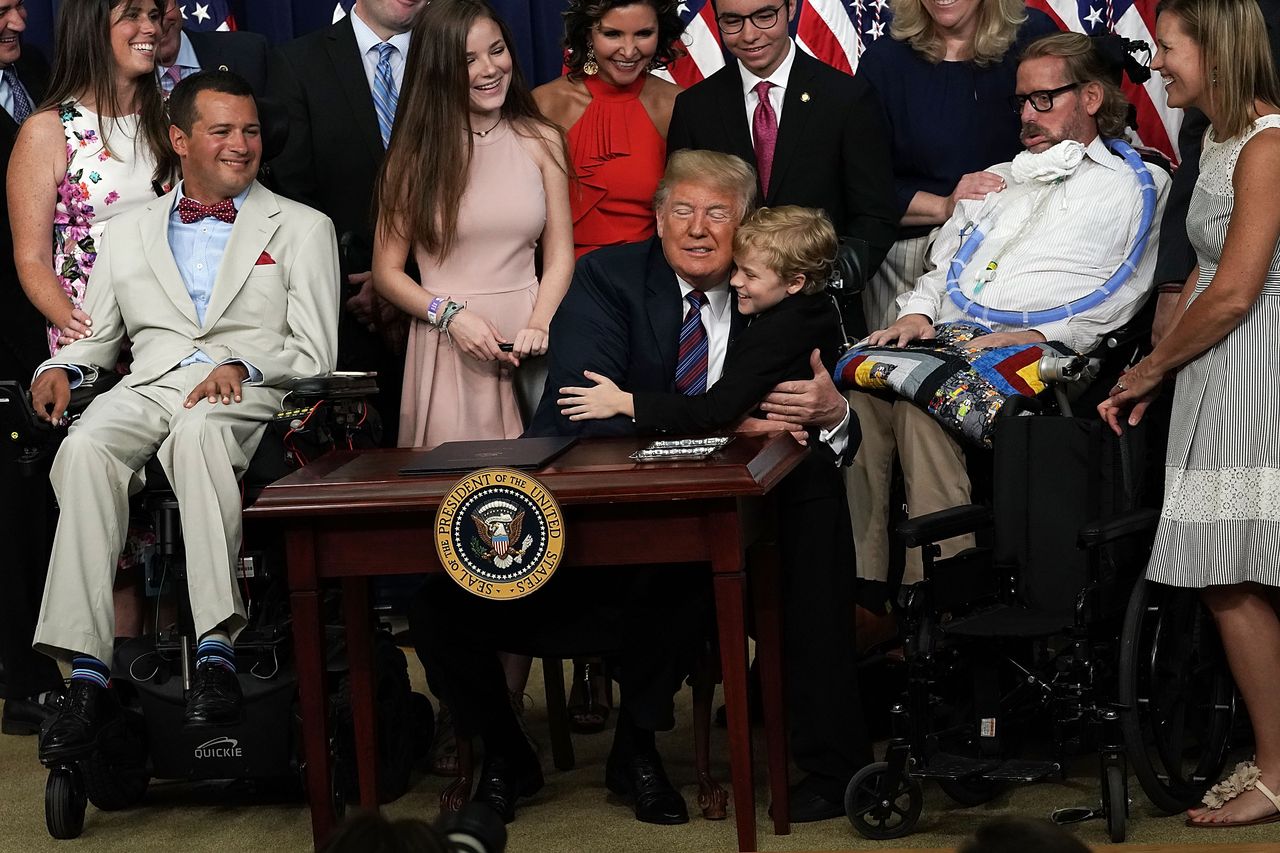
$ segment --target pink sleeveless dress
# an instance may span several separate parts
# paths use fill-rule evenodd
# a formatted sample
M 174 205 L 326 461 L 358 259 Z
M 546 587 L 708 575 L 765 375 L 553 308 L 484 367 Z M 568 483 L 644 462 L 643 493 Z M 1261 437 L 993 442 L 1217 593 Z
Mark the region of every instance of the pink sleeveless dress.
M 417 246 L 415 254 L 424 288 L 435 294 L 449 297 L 491 321 L 508 341 L 528 325 L 539 289 L 533 254 L 546 222 L 546 202 L 540 170 L 532 147 L 541 143 L 520 135 L 505 121 L 485 137 L 473 137 L 474 149 L 469 181 L 459 208 L 457 239 L 447 257 L 433 257 Z M 514 438 L 524 432 L 508 364 L 477 361 L 464 354 L 425 321 L 414 319 L 409 333 L 398 440 L 399 447 L 430 447 L 446 441 Z

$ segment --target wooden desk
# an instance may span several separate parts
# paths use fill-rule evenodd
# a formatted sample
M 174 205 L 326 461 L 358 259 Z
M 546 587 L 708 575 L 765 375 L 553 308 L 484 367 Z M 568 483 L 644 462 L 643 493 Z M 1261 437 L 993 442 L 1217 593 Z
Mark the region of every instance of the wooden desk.
M 702 562 L 711 563 L 727 715 L 733 795 L 739 850 L 756 850 L 752 747 L 748 720 L 745 551 L 768 526 L 760 521 L 765 495 L 802 460 L 805 452 L 788 436 L 740 436 L 710 461 L 636 464 L 627 455 L 648 442 L 637 438 L 583 440 L 535 475 L 554 493 L 564 512 L 567 548 L 563 563 L 581 566 Z M 286 531 L 289 582 L 314 842 L 320 846 L 333 828 L 320 596 L 321 581 L 336 579 L 342 583 L 362 807 L 376 809 L 376 743 L 367 578 L 380 575 L 440 572 L 432 529 L 436 508 L 458 476 L 401 477 L 398 472 L 415 450 L 335 451 L 265 489 L 245 514 L 249 520 L 278 522 Z M 765 685 L 766 728 L 774 733 L 767 751 L 776 833 L 788 833 L 787 757 L 781 695 L 780 618 L 776 561 L 767 561 L 756 579 L 757 652 Z

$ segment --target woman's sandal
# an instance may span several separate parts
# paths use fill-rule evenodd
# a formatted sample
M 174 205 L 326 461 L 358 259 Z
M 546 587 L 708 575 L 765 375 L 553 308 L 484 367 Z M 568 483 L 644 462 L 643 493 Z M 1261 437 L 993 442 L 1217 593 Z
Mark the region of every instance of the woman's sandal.
M 604 731 L 607 727 L 611 712 L 612 700 L 612 685 L 604 671 L 604 662 L 598 659 L 575 660 L 574 678 L 567 706 L 570 731 L 581 734 L 592 734 Z
M 1251 762 L 1240 762 L 1230 776 L 1215 785 L 1206 792 L 1203 801 L 1210 810 L 1220 809 L 1229 801 L 1250 790 L 1256 789 L 1271 802 L 1275 809 L 1273 813 L 1251 820 L 1235 822 L 1205 822 L 1187 818 L 1184 824 L 1193 828 L 1212 829 L 1251 826 L 1280 822 L 1280 797 L 1260 781 L 1261 772 L 1257 766 Z

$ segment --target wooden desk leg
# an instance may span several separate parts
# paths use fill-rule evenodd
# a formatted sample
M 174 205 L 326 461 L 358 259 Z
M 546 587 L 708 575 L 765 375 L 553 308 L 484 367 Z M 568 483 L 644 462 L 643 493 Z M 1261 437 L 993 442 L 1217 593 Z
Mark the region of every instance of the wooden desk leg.
M 775 835 L 786 835 L 790 833 L 788 733 L 785 710 L 782 656 L 782 635 L 780 566 L 778 549 L 775 543 L 767 543 L 756 550 L 751 568 L 752 599 L 755 607 L 755 622 L 757 635 L 756 656 L 760 667 L 765 731 L 766 735 L 772 815 Z
M 324 648 L 313 541 L 310 529 L 291 530 L 288 537 L 288 568 L 290 583 L 290 601 L 300 704 L 304 759 L 306 763 L 306 787 L 312 820 L 313 844 L 317 850 L 326 842 L 336 823 L 332 798 L 332 764 L 329 749 L 328 708 L 324 682 Z
M 347 577 L 343 581 L 344 615 L 351 697 L 361 808 L 375 813 L 379 806 L 377 783 L 377 740 L 372 635 L 369 617 L 368 579 L 363 577 Z
M 730 757 L 735 816 L 739 851 L 757 851 L 754 800 L 753 760 L 751 736 L 748 713 L 747 668 L 747 640 L 744 622 L 745 600 L 745 574 L 740 570 L 729 572 L 714 571 L 713 579 L 730 750 Z M 731 528 L 734 536 L 734 548 L 737 548 L 736 528 Z

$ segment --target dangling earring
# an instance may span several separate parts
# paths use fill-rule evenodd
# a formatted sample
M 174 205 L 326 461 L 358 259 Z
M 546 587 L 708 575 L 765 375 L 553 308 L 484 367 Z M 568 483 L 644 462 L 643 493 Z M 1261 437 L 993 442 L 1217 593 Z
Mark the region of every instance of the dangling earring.
M 1214 68 L 1211 73 L 1211 85 L 1217 85 L 1218 81 L 1218 73 L 1216 68 Z
M 593 46 L 587 48 L 586 58 L 582 68 L 583 73 L 589 76 L 594 76 L 599 73 L 599 68 Z

